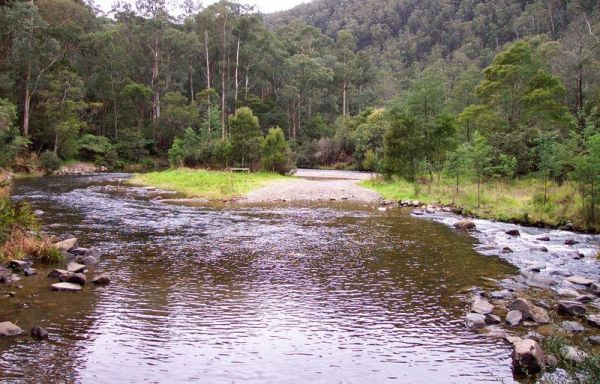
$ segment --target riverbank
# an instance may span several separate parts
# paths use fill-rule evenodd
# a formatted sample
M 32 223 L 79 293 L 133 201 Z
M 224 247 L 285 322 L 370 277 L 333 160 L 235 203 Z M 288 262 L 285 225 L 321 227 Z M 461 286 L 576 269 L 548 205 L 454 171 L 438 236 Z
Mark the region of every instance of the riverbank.
M 563 228 L 590 233 L 600 233 L 600 223 L 591 224 L 586 221 L 581 211 L 581 199 L 574 184 L 566 182 L 561 185 L 549 182 L 546 202 L 544 202 L 544 185 L 542 181 L 533 179 L 517 180 L 510 183 L 500 182 L 489 182 L 481 185 L 480 203 L 478 206 L 477 183 L 465 182 L 459 186 L 459 192 L 457 196 L 455 181 L 443 178 L 428 185 L 422 185 L 416 190 L 414 184 L 402 180 L 386 181 L 382 179 L 365 180 L 359 184 L 380 193 L 385 199 L 394 201 L 411 200 L 417 200 L 423 204 L 434 204 L 451 205 L 464 215 L 532 226 L 552 228 Z
M 285 180 L 287 178 L 278 174 L 270 173 L 233 173 L 216 171 L 196 170 L 185 168 L 173 169 L 164 171 L 139 174 L 135 174 L 127 183 L 133 185 L 158 188 L 178 192 L 188 198 L 216 200 L 226 200 L 240 197 L 252 191 L 275 181 Z

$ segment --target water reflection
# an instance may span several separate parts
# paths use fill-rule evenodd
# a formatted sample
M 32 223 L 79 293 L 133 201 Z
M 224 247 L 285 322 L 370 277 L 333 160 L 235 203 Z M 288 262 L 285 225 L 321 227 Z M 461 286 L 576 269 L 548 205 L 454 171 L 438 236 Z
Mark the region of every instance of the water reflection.
M 44 381 L 53 376 L 69 382 L 120 382 L 287 383 L 316 382 L 328 383 L 401 382 L 454 383 L 512 381 L 508 348 L 500 342 L 478 336 L 463 328 L 468 288 L 481 283 L 481 276 L 497 278 L 514 271 L 500 259 L 475 255 L 470 238 L 458 236 L 443 225 L 420 221 L 400 212 L 382 213 L 365 206 L 275 207 L 181 207 L 165 205 L 125 193 L 109 193 L 100 187 L 116 176 L 91 177 L 52 178 L 20 181 L 15 192 L 16 198 L 26 197 L 46 213 L 43 220 L 58 233 L 70 232 L 85 244 L 97 245 L 106 254 L 97 269 L 113 273 L 113 284 L 103 288 L 87 287 L 81 294 L 69 295 L 48 292 L 43 277 L 28 281 L 26 289 L 43 291 L 27 312 L 0 308 L 0 318 L 18 319 L 25 328 L 40 323 L 49 327 L 54 342 L 38 344 L 25 337 L 10 341 L 0 341 L 0 380 Z

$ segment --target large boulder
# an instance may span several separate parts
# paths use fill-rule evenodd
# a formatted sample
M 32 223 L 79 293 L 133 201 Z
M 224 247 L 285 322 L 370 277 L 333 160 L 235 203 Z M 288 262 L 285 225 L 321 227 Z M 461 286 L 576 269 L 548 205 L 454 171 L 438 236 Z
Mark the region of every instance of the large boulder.
M 517 372 L 528 374 L 534 374 L 538 373 L 543 369 L 545 360 L 543 352 L 539 344 L 533 340 L 527 339 L 525 340 L 518 341 L 513 344 L 513 351 L 512 355 L 513 369 Z
M 51 289 L 54 291 L 73 292 L 81 291 L 83 289 L 80 285 L 72 283 L 66 282 L 62 282 L 60 283 L 56 283 L 51 285 Z
M 482 314 L 484 315 L 489 314 L 493 311 L 494 308 L 492 304 L 491 304 L 486 300 L 478 295 L 476 295 L 472 303 L 471 310 L 472 312 Z
M 69 272 L 60 276 L 59 277 L 59 281 L 64 282 L 72 283 L 80 285 L 85 285 L 87 281 L 86 276 L 82 273 L 77 273 Z
M 0 337 L 13 336 L 20 335 L 23 331 L 21 328 L 14 324 L 8 321 L 5 321 L 0 323 Z
M 92 283 L 96 285 L 106 285 L 110 284 L 111 279 L 108 273 L 104 273 L 97 276 L 92 279 Z
M 68 251 L 73 248 L 77 247 L 77 239 L 75 238 L 71 238 L 61 241 L 58 242 L 52 245 L 60 251 Z
M 518 310 L 510 310 L 506 316 L 505 321 L 508 325 L 513 326 L 517 326 L 522 321 L 523 317 L 522 312 Z
M 466 315 L 466 317 L 465 322 L 467 327 L 471 329 L 481 329 L 486 327 L 487 326 L 486 319 L 485 315 L 474 313 L 470 313 Z
M 558 303 L 556 308 L 558 313 L 561 315 L 571 316 L 575 316 L 584 315 L 586 312 L 586 307 L 585 305 L 575 301 L 562 301 Z
M 476 228 L 476 227 L 475 223 L 471 220 L 470 220 L 466 219 L 468 220 L 463 220 L 459 221 L 454 224 L 454 227 L 458 229 L 468 231 Z
M 527 300 L 521 298 L 517 298 L 510 304 L 509 309 L 512 310 L 517 310 L 521 312 L 524 319 L 533 321 L 540 324 L 546 324 L 550 322 L 550 318 L 546 310 L 540 307 L 534 305 Z

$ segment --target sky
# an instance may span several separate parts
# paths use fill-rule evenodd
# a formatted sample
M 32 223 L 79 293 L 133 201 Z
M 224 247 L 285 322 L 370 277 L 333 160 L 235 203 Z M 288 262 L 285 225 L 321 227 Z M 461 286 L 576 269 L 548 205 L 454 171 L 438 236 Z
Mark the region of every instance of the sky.
M 311 0 L 242 0 L 238 2 L 250 5 L 254 5 L 259 12 L 268 13 L 290 9 L 291 8 L 302 3 L 308 2 Z M 115 0 L 95 0 L 95 2 L 102 10 L 106 11 L 110 10 L 111 6 Z M 209 5 L 218 1 L 219 0 L 205 0 L 201 2 L 203 6 Z M 173 4 L 173 8 L 177 8 L 177 4 L 181 3 L 181 1 L 175 0 L 170 0 L 169 3 Z M 135 0 L 128 0 L 133 3 Z

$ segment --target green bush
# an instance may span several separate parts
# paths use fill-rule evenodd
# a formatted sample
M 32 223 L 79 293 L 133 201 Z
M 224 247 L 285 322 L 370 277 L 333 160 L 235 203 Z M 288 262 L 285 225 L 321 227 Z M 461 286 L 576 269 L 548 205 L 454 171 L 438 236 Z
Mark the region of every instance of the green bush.
M 114 163 L 116 156 L 116 151 L 109 139 L 103 136 L 98 136 L 90 134 L 84 134 L 79 141 L 79 155 L 80 159 L 88 161 L 93 161 L 98 165 L 110 166 Z
M 0 199 L 0 244 L 3 244 L 12 231 L 16 229 L 25 230 L 35 229 L 38 225 L 38 221 L 33 212 L 29 204 L 23 201 L 20 201 L 14 204 L 8 198 Z
M 261 149 L 261 161 L 263 169 L 268 171 L 277 172 L 281 174 L 286 174 L 293 168 L 292 155 L 291 149 L 285 139 L 283 131 L 280 127 L 269 129 L 268 133 L 262 142 Z
M 61 161 L 59 157 L 51 151 L 45 150 L 40 156 L 40 163 L 43 169 L 48 173 L 54 172 L 61 168 Z

